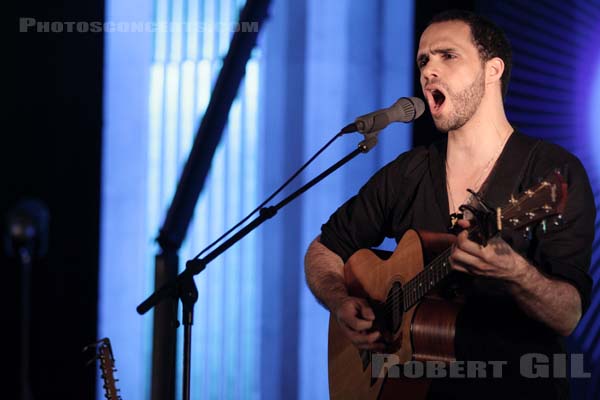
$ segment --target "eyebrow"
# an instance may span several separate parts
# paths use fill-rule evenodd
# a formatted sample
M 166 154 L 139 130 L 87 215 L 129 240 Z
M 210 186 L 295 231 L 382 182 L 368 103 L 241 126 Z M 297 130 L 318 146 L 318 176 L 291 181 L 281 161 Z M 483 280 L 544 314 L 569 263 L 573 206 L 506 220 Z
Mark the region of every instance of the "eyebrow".
M 443 48 L 433 49 L 430 53 L 434 55 L 437 54 L 443 54 L 452 52 L 456 52 L 458 50 L 455 48 L 449 47 L 447 48 Z M 424 60 L 428 59 L 428 54 L 426 53 L 422 53 L 417 56 L 417 63 L 419 63 Z

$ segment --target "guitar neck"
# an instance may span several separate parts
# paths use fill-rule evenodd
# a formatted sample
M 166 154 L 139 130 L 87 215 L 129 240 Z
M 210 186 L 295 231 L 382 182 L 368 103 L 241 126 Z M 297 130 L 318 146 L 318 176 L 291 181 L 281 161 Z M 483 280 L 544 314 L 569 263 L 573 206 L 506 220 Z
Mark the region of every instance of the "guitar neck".
M 445 278 L 449 275 L 452 270 L 450 265 L 449 258 L 451 252 L 451 248 L 448 248 L 437 257 L 418 274 L 404 285 L 403 289 L 403 302 L 405 311 L 409 309 L 419 302 L 428 293 L 435 287 Z

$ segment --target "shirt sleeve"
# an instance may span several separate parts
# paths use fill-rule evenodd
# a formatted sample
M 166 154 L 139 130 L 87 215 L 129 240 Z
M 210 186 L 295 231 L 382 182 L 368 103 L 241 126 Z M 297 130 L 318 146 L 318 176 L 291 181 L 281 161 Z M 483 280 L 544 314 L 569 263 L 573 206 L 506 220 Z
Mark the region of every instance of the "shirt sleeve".
M 344 262 L 356 251 L 362 248 L 368 248 L 378 246 L 385 237 L 393 237 L 392 227 L 393 213 L 402 212 L 403 198 L 411 191 L 407 189 L 407 176 L 422 164 L 426 151 L 425 147 L 417 149 L 401 154 L 398 158 L 381 169 L 352 197 L 334 212 L 326 223 L 322 225 L 320 242 L 326 247 L 340 256 Z
M 592 287 L 592 280 L 589 274 L 594 236 L 596 211 L 595 203 L 588 177 L 580 161 L 572 155 L 563 158 L 567 167 L 565 175 L 567 182 L 567 198 L 562 220 L 558 225 L 550 222 L 546 234 L 538 228 L 538 236 L 539 243 L 535 250 L 535 260 L 545 273 L 564 280 L 572 284 L 580 294 L 583 313 L 589 307 Z

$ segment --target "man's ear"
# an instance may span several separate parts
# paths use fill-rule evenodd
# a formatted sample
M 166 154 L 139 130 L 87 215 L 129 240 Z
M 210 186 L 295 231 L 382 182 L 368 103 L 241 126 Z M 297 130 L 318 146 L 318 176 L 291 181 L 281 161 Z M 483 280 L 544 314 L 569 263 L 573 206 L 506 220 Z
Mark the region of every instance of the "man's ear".
M 494 57 L 486 62 L 486 83 L 491 84 L 491 83 L 500 82 L 504 71 L 505 65 L 502 59 L 498 57 Z

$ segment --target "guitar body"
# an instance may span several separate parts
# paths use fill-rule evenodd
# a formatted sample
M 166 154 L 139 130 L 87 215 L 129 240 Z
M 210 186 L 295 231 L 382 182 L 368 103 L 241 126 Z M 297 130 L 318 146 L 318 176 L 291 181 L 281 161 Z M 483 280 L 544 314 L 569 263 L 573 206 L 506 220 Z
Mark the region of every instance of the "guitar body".
M 429 296 L 414 306 L 395 314 L 396 322 L 385 321 L 389 316 L 386 311 L 391 302 L 398 298 L 399 290 L 408 290 L 407 283 L 424 270 L 426 259 L 449 248 L 456 236 L 448 234 L 438 234 L 409 230 L 404 235 L 389 259 L 383 260 L 370 250 L 362 249 L 353 254 L 345 265 L 346 284 L 351 295 L 368 299 L 376 314 L 375 326 L 380 330 L 388 346 L 385 353 L 394 355 L 393 359 L 398 365 L 413 360 L 421 361 L 432 360 L 449 361 L 454 360 L 454 338 L 456 318 L 460 309 L 460 303 L 447 301 L 436 295 Z M 379 371 L 374 371 L 370 352 L 358 350 L 343 334 L 334 316 L 330 316 L 328 346 L 330 398 L 335 399 L 384 399 L 392 396 L 397 399 L 417 399 L 426 397 L 428 384 L 426 379 L 387 378 L 387 367 Z

